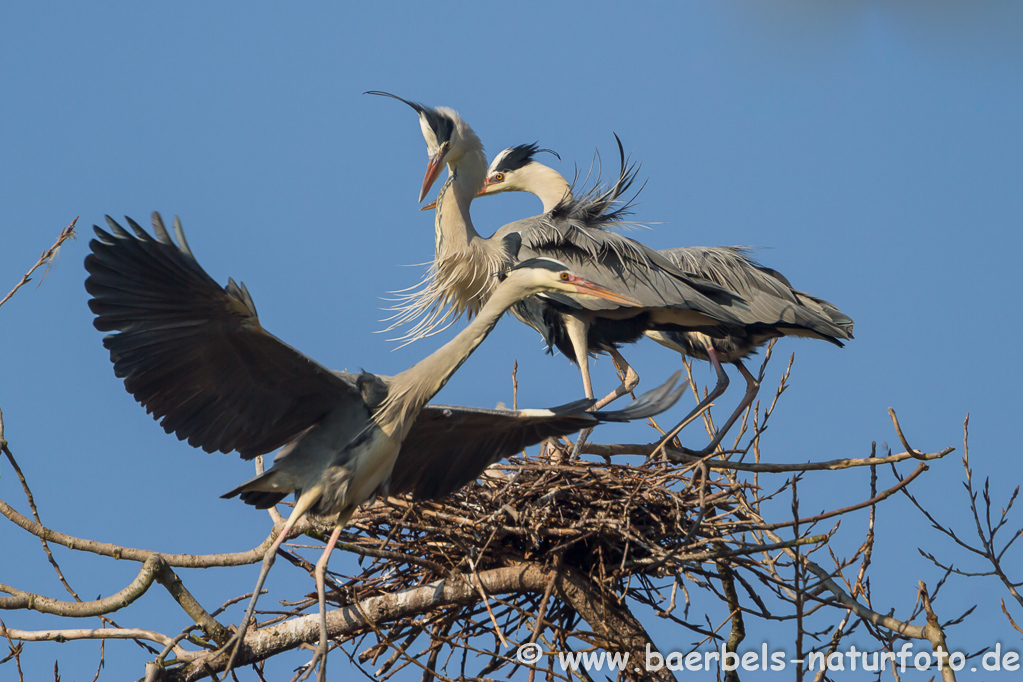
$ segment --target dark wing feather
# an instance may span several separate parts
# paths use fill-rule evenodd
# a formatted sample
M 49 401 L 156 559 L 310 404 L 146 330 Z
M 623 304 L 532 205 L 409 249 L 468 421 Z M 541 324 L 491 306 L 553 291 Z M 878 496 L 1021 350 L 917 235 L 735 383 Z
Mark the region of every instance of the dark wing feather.
M 682 269 L 692 272 L 737 292 L 748 302 L 750 314 L 746 321 L 748 325 L 770 328 L 794 327 L 811 331 L 840 346 L 840 340 L 852 339 L 853 322 L 834 305 L 793 288 L 787 279 L 776 271 L 761 265 L 750 257 L 748 248 L 740 247 L 681 247 L 660 252 Z
M 716 320 L 729 324 L 741 324 L 745 321 L 747 305 L 742 297 L 720 286 L 707 287 L 704 280 L 683 273 L 678 275 L 675 267 L 669 264 L 665 267 L 658 263 L 639 264 L 635 260 L 610 254 L 593 257 L 571 249 L 550 249 L 533 251 L 522 248 L 519 253 L 519 259 L 542 256 L 561 261 L 575 274 L 601 285 L 627 294 L 638 301 L 645 308 L 674 308 L 699 311 Z M 592 310 L 609 310 L 622 307 L 617 303 L 602 299 L 561 294 L 575 300 L 578 308 Z M 545 294 L 541 297 L 557 299 L 556 295 Z
M 171 240 L 158 214 L 153 215 L 155 239 L 129 218 L 134 236 L 108 217 L 109 233 L 98 227 L 84 266 L 90 274 L 85 283 L 98 330 L 117 332 L 103 338 L 118 377 L 123 378 L 128 391 L 158 420 L 167 432 L 209 452 L 236 450 L 246 459 L 280 448 L 344 400 L 362 401 L 358 389 L 261 328 L 249 291 L 232 281 L 223 289 L 198 265 L 187 246 L 179 222 L 173 225 L 180 247 Z
M 610 188 L 604 189 L 598 181 L 590 191 L 577 195 L 569 193 L 550 213 L 514 222 L 503 227 L 494 235 L 518 262 L 539 256 L 563 261 L 575 274 L 614 290 L 626 292 L 647 308 L 674 308 L 699 311 L 720 322 L 737 326 L 745 322 L 745 302 L 741 295 L 721 284 L 682 269 L 659 252 L 637 241 L 607 229 L 622 224 L 631 204 L 621 199 L 635 180 L 637 168 L 628 162 L 619 140 L 621 162 L 619 176 Z M 570 308 L 593 310 L 608 310 L 619 308 L 619 304 L 601 299 L 566 297 L 572 302 L 561 300 Z
M 493 410 L 453 406 L 427 405 L 418 416 L 405 441 L 392 472 L 389 487 L 390 494 L 410 493 L 414 499 L 434 499 L 446 496 L 477 478 L 490 465 L 546 438 L 570 434 L 601 422 L 618 422 L 649 417 L 670 408 L 684 392 L 686 382 L 674 389 L 681 372 L 676 372 L 665 384 L 642 395 L 623 410 L 587 412 L 594 400 L 586 399 L 544 410 Z

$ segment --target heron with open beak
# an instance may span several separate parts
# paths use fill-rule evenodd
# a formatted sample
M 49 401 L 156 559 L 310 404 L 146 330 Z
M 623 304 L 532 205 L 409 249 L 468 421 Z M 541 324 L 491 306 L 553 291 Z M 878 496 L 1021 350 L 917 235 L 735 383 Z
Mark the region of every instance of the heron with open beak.
M 618 412 L 591 412 L 592 399 L 539 410 L 487 410 L 427 404 L 493 329 L 505 311 L 520 300 L 544 292 L 605 300 L 621 306 L 636 305 L 633 299 L 579 276 L 563 263 L 541 257 L 506 267 L 489 300 L 470 325 L 434 353 L 394 377 L 330 371 L 263 329 L 248 289 L 232 280 L 223 288 L 197 263 L 178 220 L 174 224 L 175 244 L 158 214 L 153 215 L 154 238 L 129 218 L 130 232 L 108 217 L 108 230 L 97 227 L 84 265 L 89 274 L 85 284 L 98 330 L 111 333 L 102 340 L 125 387 L 167 431 L 207 451 L 237 452 L 247 460 L 279 449 L 270 469 L 224 494 L 265 510 L 294 493 L 296 505 L 265 556 L 259 578 L 226 668 L 233 666 L 262 586 L 281 545 L 304 513 L 333 517 L 335 526 L 315 570 L 320 613 L 320 642 L 313 664 L 321 657 L 320 680 L 325 676 L 327 640 L 324 576 L 328 559 L 355 508 L 378 493 L 409 494 L 415 500 L 443 497 L 476 478 L 487 466 L 547 437 L 569 434 L 602 422 L 645 418 L 670 407 L 681 394 L 677 376 Z

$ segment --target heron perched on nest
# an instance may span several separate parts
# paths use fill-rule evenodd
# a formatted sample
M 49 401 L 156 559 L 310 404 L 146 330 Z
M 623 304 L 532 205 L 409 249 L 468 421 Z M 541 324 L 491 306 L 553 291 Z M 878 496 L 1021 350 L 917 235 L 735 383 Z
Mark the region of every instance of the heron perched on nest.
M 530 259 L 509 268 L 476 319 L 448 343 L 406 371 L 391 377 L 330 371 L 262 329 L 248 289 L 232 280 L 223 289 L 201 268 L 189 248 L 179 221 L 174 221 L 175 245 L 158 214 L 153 215 L 154 238 L 129 218 L 133 235 L 108 217 L 110 233 L 98 227 L 85 266 L 89 273 L 86 284 L 97 329 L 114 333 L 103 338 L 118 376 L 124 379 L 126 389 L 158 419 L 165 430 L 207 451 L 236 451 L 247 460 L 280 448 L 270 469 L 225 494 L 262 509 L 271 507 L 293 492 L 297 497 L 295 507 L 264 559 L 258 583 L 242 623 L 228 668 L 233 664 L 260 591 L 280 545 L 304 513 L 336 516 L 336 525 L 315 570 L 322 633 L 314 662 L 327 652 L 324 575 L 328 558 L 354 509 L 381 490 L 422 499 L 444 496 L 477 477 L 488 465 L 544 438 L 571 433 L 600 422 L 646 418 L 668 408 L 681 395 L 682 388 L 671 390 L 679 375 L 619 412 L 588 412 L 593 400 L 584 400 L 549 409 L 508 411 L 427 405 L 515 302 L 540 292 L 556 292 L 632 306 L 633 300 L 574 274 L 566 265 L 550 259 Z M 401 448 L 408 439 L 415 447 Z
M 680 270 L 673 262 L 639 242 L 605 228 L 618 224 L 628 207 L 619 201 L 634 180 L 635 168 L 624 163 L 616 183 L 606 191 L 595 190 L 578 197 L 568 196 L 547 214 L 507 224 L 489 238 L 480 237 L 472 222 L 468 206 L 484 185 L 488 167 L 481 142 L 469 125 L 454 111 L 446 107 L 430 108 L 381 91 L 370 92 L 404 102 L 417 112 L 430 159 L 419 196 L 421 202 L 446 164 L 450 175 L 439 192 L 435 219 L 436 257 L 429 279 L 420 290 L 408 293 L 392 327 L 420 319 L 403 339 L 414 340 L 430 333 L 454 316 L 477 313 L 491 295 L 498 283 L 497 273 L 520 261 L 546 256 L 566 263 L 576 273 L 639 302 L 627 307 L 609 300 L 586 299 L 561 292 L 528 298 L 512 308 L 514 315 L 540 332 L 551 346 L 558 346 L 580 369 L 587 397 L 594 397 L 588 366 L 589 353 L 608 352 L 629 378 L 618 389 L 597 403 L 599 407 L 631 390 L 639 379 L 617 351 L 618 344 L 635 342 L 646 330 L 697 331 L 721 337 L 747 321 L 750 312 L 741 296 L 720 285 Z
M 752 402 L 759 390 L 759 383 L 741 362 L 772 339 L 787 336 L 821 339 L 842 347 L 843 341 L 852 339 L 853 321 L 830 302 L 793 288 L 785 276 L 756 262 L 747 247 L 679 247 L 658 252 L 683 271 L 713 282 L 740 295 L 750 305 L 742 326 L 730 327 L 727 334 L 714 337 L 698 331 L 646 329 L 643 333 L 663 345 L 688 356 L 711 362 L 717 375 L 717 385 L 668 436 L 687 423 L 724 392 L 730 382 L 720 363 L 732 363 L 747 381 L 747 391 L 736 409 L 703 451 L 691 453 L 702 457 L 713 450 L 738 417 Z M 564 203 L 572 201 L 572 187 L 563 175 L 534 158 L 541 151 L 535 143 L 504 149 L 492 161 L 478 196 L 514 191 L 532 193 L 541 200 L 544 212 L 548 214 Z M 544 335 L 566 354 L 572 350 L 563 342 L 564 334 L 550 328 Z M 557 318 L 544 319 L 550 326 L 559 323 Z

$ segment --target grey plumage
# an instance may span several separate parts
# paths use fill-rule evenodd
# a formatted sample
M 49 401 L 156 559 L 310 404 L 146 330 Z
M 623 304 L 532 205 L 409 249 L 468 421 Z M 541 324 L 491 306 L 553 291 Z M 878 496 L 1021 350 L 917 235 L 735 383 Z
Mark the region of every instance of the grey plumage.
M 414 446 L 406 446 L 403 453 L 414 447 L 415 455 L 404 460 L 400 454 L 390 481 L 390 494 L 410 493 L 414 499 L 433 499 L 442 497 L 462 487 L 466 481 L 465 466 L 475 473 L 470 480 L 475 480 L 485 467 L 546 438 L 575 432 L 603 422 L 622 422 L 645 418 L 655 411 L 666 409 L 667 402 L 678 400 L 680 390 L 667 383 L 638 397 L 632 404 L 621 410 L 588 412 L 594 401 L 585 399 L 547 410 L 517 411 L 435 405 L 428 405 L 420 414 L 408 440 Z M 515 420 L 515 430 L 503 429 L 494 425 L 507 420 Z M 480 451 L 493 453 L 489 457 L 481 458 Z
M 129 218 L 134 237 L 110 218 L 110 233 L 98 227 L 85 265 L 90 274 L 86 283 L 97 330 L 120 332 L 104 337 L 116 373 L 128 390 L 167 431 L 207 451 L 238 452 L 246 460 L 314 436 L 318 424 L 327 418 L 352 424 L 341 445 L 349 447 L 388 403 L 392 387 L 416 382 L 403 373 L 395 377 L 330 371 L 262 329 L 248 289 L 232 281 L 223 289 L 207 275 L 188 250 L 179 224 L 174 225 L 180 248 L 175 246 L 158 215 L 154 215 L 155 240 Z M 395 421 L 410 421 L 408 436 L 419 447 L 398 456 L 395 468 L 414 467 L 428 477 L 434 468 L 415 461 L 420 452 L 475 446 L 455 428 L 472 414 L 474 429 L 491 432 L 489 445 L 476 447 L 457 467 L 458 483 L 442 495 L 474 479 L 489 463 L 551 436 L 567 434 L 601 421 L 621 421 L 646 416 L 634 405 L 629 411 L 586 413 L 592 401 L 583 400 L 542 411 L 481 410 L 473 408 L 422 406 L 429 413 L 422 426 L 404 405 L 396 414 Z M 560 272 L 566 268 L 548 260 L 525 265 Z M 402 493 L 414 487 L 404 484 L 391 492 Z M 312 508 L 322 514 L 341 510 Z
M 317 585 L 323 614 L 323 573 L 330 551 L 355 507 L 395 480 L 394 492 L 409 492 L 416 498 L 443 496 L 477 477 L 487 465 L 549 436 L 567 434 L 602 421 L 620 421 L 652 415 L 676 401 L 682 389 L 665 388 L 623 412 L 586 412 L 592 401 L 577 402 L 548 410 L 488 411 L 425 405 L 490 332 L 507 307 L 524 297 L 547 289 L 627 300 L 546 261 L 538 268 L 527 264 L 506 273 L 506 279 L 473 323 L 432 355 L 393 377 L 332 372 L 263 330 L 247 288 L 231 280 L 223 289 L 201 268 L 188 247 L 179 222 L 174 220 L 175 245 L 158 214 L 153 215 L 154 238 L 129 218 L 132 234 L 108 217 L 109 232 L 98 227 L 84 266 L 90 274 L 85 283 L 98 330 L 116 333 L 104 337 L 117 377 L 167 432 L 208 451 L 237 451 L 246 459 L 280 448 L 272 468 L 228 493 L 258 507 L 269 507 L 294 491 L 297 506 L 268 553 L 239 638 L 239 643 L 276 551 L 296 521 L 306 512 L 338 515 L 335 531 L 317 567 Z M 488 438 L 470 442 L 458 428 L 465 423 Z M 401 449 L 407 439 L 417 447 Z
M 747 381 L 747 392 L 737 408 L 701 454 L 705 454 L 716 445 L 741 412 L 751 403 L 759 388 L 758 382 L 743 366 L 742 361 L 771 339 L 788 335 L 821 339 L 842 347 L 843 341 L 852 339 L 853 321 L 829 302 L 793 288 L 783 275 L 756 262 L 745 247 L 682 247 L 656 252 L 692 278 L 717 285 L 741 297 L 747 306 L 737 310 L 742 323 L 725 325 L 709 334 L 699 329 L 679 330 L 643 324 L 643 320 L 634 320 L 631 325 L 622 320 L 600 321 L 589 328 L 589 344 L 606 344 L 641 333 L 685 355 L 711 361 L 719 378 L 714 390 L 675 428 L 683 426 L 724 391 L 729 382 L 718 362 L 733 362 Z M 547 215 L 572 200 L 571 185 L 557 172 L 530 157 L 516 168 L 499 172 L 491 165 L 481 195 L 512 191 L 532 192 L 542 200 Z M 516 311 L 542 333 L 550 349 L 555 346 L 567 354 L 572 350 L 572 342 L 562 316 L 551 314 L 548 308 L 534 303 L 535 297 L 517 304 Z M 548 299 L 563 300 L 555 294 Z
M 739 293 L 748 301 L 752 317 L 741 329 L 730 330 L 728 335 L 713 340 L 712 344 L 721 362 L 729 362 L 744 359 L 769 340 L 783 336 L 797 336 L 824 340 L 843 348 L 843 341 L 852 339 L 853 321 L 829 302 L 793 288 L 782 274 L 760 264 L 752 258 L 748 247 L 726 247 L 682 247 L 660 251 L 682 270 L 695 273 Z M 708 361 L 706 341 L 690 334 L 670 332 L 664 335 L 676 344 L 676 349 L 690 356 Z
M 746 307 L 742 297 L 713 282 L 687 274 L 653 249 L 607 228 L 619 225 L 629 208 L 623 197 L 633 183 L 636 169 L 622 157 L 621 171 L 614 185 L 605 189 L 597 187 L 579 197 L 567 192 L 549 213 L 506 225 L 489 238 L 479 237 L 469 215 L 469 202 L 484 187 L 487 165 L 479 138 L 457 113 L 447 108 L 432 109 L 389 95 L 410 105 L 418 114 L 430 157 L 421 198 L 444 163 L 451 173 L 438 194 L 435 225 L 436 257 L 431 274 L 422 289 L 405 294 L 393 327 L 419 319 L 417 323 L 402 339 L 419 339 L 463 312 L 472 315 L 492 293 L 497 272 L 511 262 L 541 256 L 553 258 L 586 272 L 585 277 L 636 299 L 640 305 L 626 308 L 612 303 L 584 300 L 568 295 L 545 295 L 513 310 L 518 318 L 545 333 L 539 318 L 556 317 L 565 327 L 566 355 L 579 365 L 588 398 L 593 396 L 588 370 L 588 352 L 613 351 L 617 344 L 634 341 L 647 329 L 680 331 L 698 330 L 708 334 L 724 334 L 725 325 L 741 325 Z M 441 129 L 433 127 L 437 115 L 451 119 L 452 124 Z

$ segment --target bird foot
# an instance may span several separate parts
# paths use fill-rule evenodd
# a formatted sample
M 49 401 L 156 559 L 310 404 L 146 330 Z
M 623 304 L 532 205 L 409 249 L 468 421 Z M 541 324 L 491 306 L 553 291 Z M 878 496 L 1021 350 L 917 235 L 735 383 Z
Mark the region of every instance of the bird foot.
M 326 655 L 326 651 L 322 644 L 317 646 L 312 659 L 306 664 L 295 669 L 296 673 L 301 670 L 302 674 L 298 677 L 298 681 L 306 680 L 317 667 L 318 662 L 319 668 L 317 678 L 317 682 L 326 682 L 326 667 L 324 664 Z
M 224 670 L 225 677 L 234 669 L 236 660 L 239 653 L 246 629 L 237 629 L 232 625 L 228 627 L 233 631 L 230 639 L 219 648 L 218 652 L 231 652 L 226 666 Z
M 640 378 L 633 368 L 624 359 L 616 350 L 611 352 L 612 359 L 622 384 L 606 396 L 598 401 L 591 409 L 598 410 L 602 408 L 621 397 L 627 394 L 631 394 L 638 385 Z
M 592 431 L 591 427 L 580 432 L 570 454 L 567 459 L 571 461 L 578 459 L 583 445 L 585 444 L 586 440 Z
M 561 464 L 569 459 L 567 449 L 563 447 L 557 438 L 549 438 L 544 441 L 544 448 L 541 453 L 541 458 L 553 464 Z

